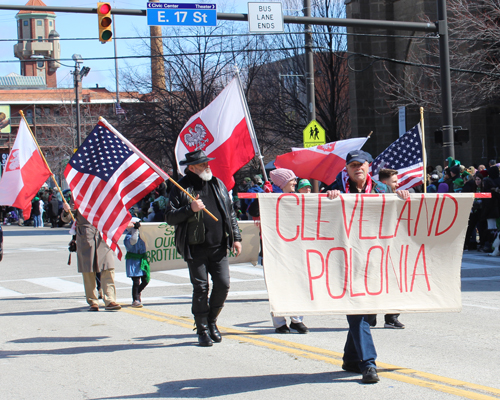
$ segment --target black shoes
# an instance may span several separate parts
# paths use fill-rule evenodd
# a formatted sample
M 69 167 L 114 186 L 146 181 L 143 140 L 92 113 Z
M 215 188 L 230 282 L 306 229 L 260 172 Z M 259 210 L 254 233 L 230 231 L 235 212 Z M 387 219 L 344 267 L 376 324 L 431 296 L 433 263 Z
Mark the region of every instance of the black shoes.
M 222 339 L 221 334 L 217 327 L 215 322 L 208 322 L 209 333 L 210 337 L 213 341 L 213 342 L 220 343 Z
M 213 342 L 209 335 L 209 331 L 207 319 L 207 315 L 202 315 L 196 316 L 195 314 L 195 322 L 198 338 L 198 344 L 202 347 L 208 347 L 213 345 Z
M 380 381 L 375 367 L 370 367 L 363 371 L 362 382 L 367 384 L 376 383 Z
M 282 334 L 286 334 L 290 333 L 290 330 L 286 324 L 282 326 L 275 329 L 275 332 L 278 333 Z
M 298 323 L 293 323 L 293 321 L 290 325 L 290 329 L 296 330 L 299 334 L 305 334 L 309 332 L 309 330 L 302 322 Z
M 384 325 L 384 328 L 395 329 L 404 329 L 405 327 L 404 323 L 403 325 L 397 318 L 391 321 L 386 321 Z
M 209 332 L 205 330 L 198 333 L 198 344 L 202 347 L 208 347 L 213 345 L 213 342 L 208 333 Z

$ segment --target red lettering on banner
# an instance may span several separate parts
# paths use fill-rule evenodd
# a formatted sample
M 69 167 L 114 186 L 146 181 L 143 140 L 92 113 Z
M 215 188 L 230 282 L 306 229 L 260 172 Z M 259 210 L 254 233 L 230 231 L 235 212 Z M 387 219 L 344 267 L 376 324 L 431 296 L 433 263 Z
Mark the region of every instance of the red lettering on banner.
M 394 235 L 388 236 L 382 235 L 383 223 L 385 212 L 386 195 L 384 193 L 382 196 L 382 207 L 380 220 L 379 231 L 379 238 L 382 239 L 390 239 L 394 237 Z
M 410 293 L 411 291 L 412 293 L 414 284 L 415 278 L 418 275 L 425 276 L 428 291 L 431 291 L 429 279 L 427 270 L 425 252 L 425 246 L 423 243 L 420 248 L 416 258 L 412 276 L 412 280 L 410 288 Z M 416 272 L 419 260 L 421 254 L 422 254 L 422 258 L 424 273 L 422 274 L 417 274 Z
M 342 247 L 337 247 L 329 250 L 326 259 L 326 283 L 327 289 L 329 296 L 333 299 L 340 299 L 344 297 L 346 293 L 347 289 L 348 273 L 349 268 L 347 251 Z M 329 262 L 330 256 L 332 252 L 339 250 L 344 253 L 344 277 L 343 282 L 344 280 L 343 290 L 340 296 L 336 296 L 332 295 L 330 288 L 329 281 Z M 336 267 L 338 266 L 338 262 L 335 262 L 334 265 Z
M 454 224 L 457 218 L 458 214 L 458 204 L 457 200 L 453 197 L 447 194 L 444 194 L 441 206 L 437 223 L 435 232 L 435 236 L 439 236 L 443 234 L 449 230 Z M 440 232 L 438 232 L 439 230 L 439 226 L 440 224 L 446 198 L 447 198 L 451 199 L 454 203 L 455 207 L 453 219 L 451 223 L 447 228 Z
M 362 235 L 362 222 L 365 221 L 370 222 L 367 220 L 363 220 L 364 200 L 365 198 L 372 197 L 377 197 L 380 195 L 376 194 L 366 194 L 362 196 L 361 197 L 360 217 L 359 222 L 359 239 L 362 240 L 373 240 L 378 238 L 375 236 L 366 236 L 366 237 Z
M 390 246 L 387 247 L 386 256 L 386 263 L 385 267 L 386 275 L 386 293 L 389 293 L 389 280 L 388 267 L 389 259 L 390 257 L 392 267 L 400 293 L 402 293 L 403 289 L 402 288 L 402 258 L 404 250 L 404 245 L 401 245 L 401 250 L 399 264 L 399 280 L 397 272 L 394 268 L 394 264 L 390 253 Z
M 351 297 L 364 296 L 367 294 L 361 292 L 359 293 L 354 293 L 353 286 L 353 265 L 352 248 L 349 249 L 350 255 L 349 265 L 350 291 Z
M 408 288 L 407 284 L 408 278 L 408 259 L 409 245 L 406 245 L 405 259 L 404 262 L 404 278 L 405 288 L 405 292 L 408 292 Z M 403 251 L 404 253 L 404 250 Z
M 320 236 L 320 224 L 323 223 L 329 223 L 329 221 L 325 221 L 321 220 L 321 212 L 322 208 L 321 199 L 327 197 L 327 194 L 322 193 L 324 194 L 319 194 L 318 199 L 318 210 L 317 225 L 316 236 L 316 240 L 334 240 L 334 237 L 332 237 Z
M 429 225 L 428 227 L 428 231 L 427 236 L 430 236 L 432 232 L 432 230 L 434 219 L 436 214 L 437 208 L 439 201 L 439 194 L 437 194 L 432 216 L 431 221 L 430 227 Z
M 426 196 L 422 193 L 416 219 L 414 231 L 414 236 L 418 235 L 417 234 L 418 225 L 420 221 L 421 212 L 423 207 L 424 202 L 425 204 L 426 218 L 428 234 L 427 236 L 430 236 L 430 233 L 432 229 L 432 226 L 438 202 L 439 197 L 439 193 L 434 205 L 434 209 L 431 220 L 431 224 L 429 226 L 429 214 L 427 204 L 427 200 Z
M 346 232 L 348 240 L 349 239 L 353 221 L 354 216 L 357 205 L 358 204 L 359 194 L 356 194 L 356 197 L 353 209 L 351 215 L 351 219 L 349 225 L 349 227 L 347 227 L 347 220 L 346 215 L 345 204 L 344 199 L 342 195 L 339 196 L 341 200 L 343 215 L 343 219 L 344 225 Z
M 314 300 L 313 287 L 313 281 L 322 277 L 324 273 L 325 267 L 324 259 L 323 256 L 320 251 L 309 249 L 307 249 L 306 252 L 307 265 L 308 273 L 309 285 L 311 300 L 312 301 Z M 311 271 L 310 254 L 313 253 L 319 255 L 321 259 L 321 271 L 320 275 L 312 276 Z M 327 280 L 327 287 L 328 285 L 328 278 Z
M 296 198 L 298 206 L 300 203 L 299 197 L 295 194 L 282 194 L 278 199 L 276 205 L 276 231 L 279 237 L 286 242 L 288 242 L 295 241 L 299 236 L 299 232 L 300 228 L 298 224 L 297 227 L 296 236 L 292 238 L 286 238 L 281 234 L 280 229 L 280 216 L 279 207 L 281 199 L 284 197 L 292 196 Z
M 364 277 L 366 293 L 370 295 L 379 295 L 382 293 L 383 287 L 383 267 L 384 249 L 380 246 L 372 246 L 368 251 Z M 368 287 L 368 271 L 370 260 L 370 254 L 374 249 L 378 249 L 381 251 L 380 264 L 380 290 L 377 292 L 370 292 L 369 288 Z M 374 275 L 373 273 L 372 276 Z
M 315 240 L 315 238 L 313 237 L 306 237 L 304 236 L 305 228 L 305 222 L 304 224 L 305 216 L 305 198 L 304 194 L 301 195 L 302 199 L 302 207 L 301 226 L 301 240 L 310 240 L 308 241 Z
M 396 228 L 393 236 L 396 237 L 399 226 L 401 220 L 406 220 L 407 222 L 407 226 L 408 234 L 409 238 L 411 235 L 411 231 L 410 226 L 411 222 L 411 201 L 409 197 L 404 203 L 403 207 L 399 216 L 397 222 Z M 407 214 L 407 218 L 403 218 L 403 214 L 405 210 L 408 206 Z

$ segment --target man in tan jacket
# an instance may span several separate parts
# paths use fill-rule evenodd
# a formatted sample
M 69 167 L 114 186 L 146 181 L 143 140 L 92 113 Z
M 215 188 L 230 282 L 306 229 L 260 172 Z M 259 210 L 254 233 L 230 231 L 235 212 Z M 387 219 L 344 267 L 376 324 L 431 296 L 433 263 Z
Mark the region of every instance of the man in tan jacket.
M 78 272 L 82 273 L 85 292 L 87 302 L 90 306 L 89 311 L 99 311 L 98 294 L 96 288 L 96 273 L 100 272 L 102 277 L 100 279 L 103 290 L 103 298 L 106 310 L 118 310 L 122 308 L 116 301 L 116 289 L 114 281 L 115 272 L 114 265 L 114 256 L 113 252 L 105 242 L 96 228 L 77 211 L 75 212 L 76 228 L 77 262 L 78 268 Z M 63 203 L 64 212 L 61 217 L 64 222 L 70 222 L 70 207 L 67 203 Z

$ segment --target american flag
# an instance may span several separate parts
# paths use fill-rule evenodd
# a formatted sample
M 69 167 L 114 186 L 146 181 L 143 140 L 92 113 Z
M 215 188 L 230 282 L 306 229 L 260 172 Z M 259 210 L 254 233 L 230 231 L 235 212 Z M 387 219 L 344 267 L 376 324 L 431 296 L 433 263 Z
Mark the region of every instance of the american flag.
M 393 169 L 398 171 L 398 189 L 408 189 L 423 183 L 423 154 L 420 125 L 419 123 L 394 142 L 377 157 L 371 164 L 371 174 L 377 180 L 379 171 L 381 168 L 389 169 Z
M 75 205 L 81 215 L 100 231 L 104 239 L 111 249 L 117 253 L 119 260 L 122 253 L 117 243 L 125 229 L 131 219 L 131 215 L 128 210 L 146 195 L 158 186 L 164 179 L 145 162 L 146 157 L 136 149 L 132 150 L 133 145 L 128 145 L 107 127 L 104 122 L 100 121 L 79 148 L 70 160 L 64 172 L 65 177 L 73 194 Z

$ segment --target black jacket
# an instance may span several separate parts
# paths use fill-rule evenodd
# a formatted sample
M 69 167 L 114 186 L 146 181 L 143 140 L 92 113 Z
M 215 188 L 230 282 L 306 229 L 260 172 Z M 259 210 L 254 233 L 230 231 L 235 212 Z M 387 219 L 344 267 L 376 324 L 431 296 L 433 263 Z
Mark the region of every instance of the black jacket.
M 169 225 L 175 226 L 175 242 L 178 253 L 184 257 L 184 260 L 192 259 L 187 238 L 188 236 L 188 220 L 192 218 L 196 213 L 191 210 L 191 199 L 183 192 L 175 186 L 170 193 L 169 202 L 166 212 L 166 220 Z M 207 183 L 212 185 L 221 209 L 223 212 L 223 222 L 224 232 L 227 239 L 227 248 L 232 249 L 234 242 L 242 242 L 241 236 L 234 211 L 232 207 L 232 203 L 227 190 L 222 181 L 214 177 Z M 178 183 L 195 198 L 193 184 L 190 178 L 191 172 L 186 171 L 187 175 L 182 178 Z M 194 221 L 189 223 L 198 223 Z

